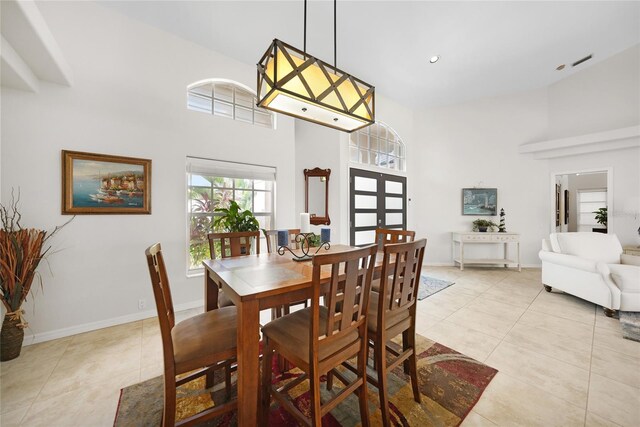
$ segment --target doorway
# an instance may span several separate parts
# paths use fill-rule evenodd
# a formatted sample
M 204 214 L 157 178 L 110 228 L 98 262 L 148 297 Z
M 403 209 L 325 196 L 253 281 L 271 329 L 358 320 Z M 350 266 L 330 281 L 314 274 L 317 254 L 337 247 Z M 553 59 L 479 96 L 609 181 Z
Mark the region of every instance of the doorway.
M 399 176 L 351 168 L 350 173 L 350 246 L 363 246 L 375 242 L 375 228 L 406 229 L 407 208 L 406 185 L 406 177 Z
M 611 218 L 608 211 L 612 204 L 612 168 L 605 168 L 551 173 L 551 232 L 592 232 L 609 233 L 612 227 Z

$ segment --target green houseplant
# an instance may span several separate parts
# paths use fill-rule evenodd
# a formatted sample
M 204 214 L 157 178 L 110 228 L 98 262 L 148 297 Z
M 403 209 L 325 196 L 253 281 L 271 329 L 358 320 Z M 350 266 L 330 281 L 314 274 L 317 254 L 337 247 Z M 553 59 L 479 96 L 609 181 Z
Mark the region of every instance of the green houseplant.
M 73 217 L 66 223 L 57 227 L 50 233 L 44 230 L 33 228 L 23 228 L 20 223 L 21 217 L 18 209 L 19 195 L 15 199 L 12 194 L 11 203 L 7 206 L 0 204 L 0 218 L 2 226 L 0 230 L 0 298 L 7 311 L 3 321 L 0 333 L 0 360 L 5 361 L 13 359 L 19 356 L 24 338 L 24 328 L 29 326 L 23 317 L 24 311 L 21 307 L 28 295 L 35 277 L 42 288 L 42 280 L 36 270 L 51 248 L 47 243 L 59 230 L 71 221 Z
M 259 231 L 259 223 L 251 211 L 247 210 L 242 211 L 238 203 L 233 200 L 230 200 L 228 208 L 216 208 L 215 211 L 224 214 L 215 218 L 214 223 L 215 229 L 230 232 Z
M 482 219 L 478 219 L 474 221 L 473 222 L 473 231 L 475 231 L 486 232 L 489 228 L 491 232 L 492 231 L 499 226 L 493 222 L 494 221 Z
M 591 212 L 597 215 L 595 215 L 596 222 L 602 225 L 606 228 L 607 227 L 607 223 L 608 213 L 606 206 L 605 208 L 600 208 L 596 211 Z

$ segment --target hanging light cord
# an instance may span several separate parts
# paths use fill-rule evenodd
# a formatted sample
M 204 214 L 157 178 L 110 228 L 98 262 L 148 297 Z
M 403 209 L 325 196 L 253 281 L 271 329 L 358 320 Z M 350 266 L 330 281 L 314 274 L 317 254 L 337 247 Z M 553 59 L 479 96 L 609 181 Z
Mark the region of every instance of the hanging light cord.
M 337 17 L 336 8 L 337 4 L 337 0 L 334 0 L 334 67 L 337 68 Z
M 334 60 L 334 67 L 337 68 L 337 0 L 334 0 Z M 303 29 L 304 27 L 303 34 L 303 51 L 306 56 L 307 24 L 307 0 L 304 0 L 304 22 Z

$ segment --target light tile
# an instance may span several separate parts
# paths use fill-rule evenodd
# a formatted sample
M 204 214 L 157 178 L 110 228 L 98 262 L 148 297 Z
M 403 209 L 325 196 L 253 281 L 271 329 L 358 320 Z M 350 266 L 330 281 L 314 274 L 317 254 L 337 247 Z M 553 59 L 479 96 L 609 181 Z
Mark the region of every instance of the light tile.
M 518 320 L 518 324 L 529 326 L 567 336 L 579 340 L 591 343 L 593 339 L 594 331 L 594 326 L 588 324 L 567 319 L 546 313 L 529 310 Z
M 608 420 L 603 418 L 590 412 L 587 412 L 585 427 L 617 427 L 620 425 Z
M 520 306 L 527 308 L 534 300 L 537 294 L 531 293 L 522 294 L 524 293 L 513 292 L 507 287 L 501 287 L 495 286 L 481 294 L 481 297 L 494 300 L 508 304 Z
M 569 363 L 582 369 L 588 370 L 590 365 L 591 353 L 591 342 L 585 342 L 544 330 L 524 325 L 517 323 L 504 338 L 504 341 L 531 351 L 545 355 L 564 362 Z
M 485 363 L 508 375 L 526 383 L 535 386 L 548 392 L 579 407 L 586 408 L 589 380 L 589 371 L 531 351 L 502 341 L 487 359 Z
M 475 359 L 483 362 L 494 349 L 500 341 L 499 339 L 474 330 L 470 330 L 445 320 L 428 329 L 424 336 L 446 346 Z
M 485 391 L 482 397 L 474 408 L 475 412 L 498 425 L 505 426 L 524 426 L 528 427 L 539 426 L 543 427 L 558 426 L 576 426 L 583 425 L 585 414 L 585 410 L 552 395 L 546 391 L 518 380 L 505 373 L 498 372 Z
M 466 307 L 459 310 L 445 320 L 454 323 L 469 329 L 475 330 L 500 339 L 504 337 L 512 327 L 517 320 L 511 317 L 489 314 L 483 311 Z
M 640 358 L 631 356 L 611 350 L 605 347 L 594 346 L 592 354 L 591 372 L 595 373 L 616 381 L 638 388 L 638 394 L 640 394 Z
M 24 406 L 23 408 L 6 412 L 0 414 L 0 426 L 5 427 L 15 427 L 19 426 L 21 421 L 24 417 L 26 413 L 30 406 Z
M 0 363 L 1 376 L 8 372 L 23 369 L 46 362 L 51 362 L 51 360 L 56 360 L 60 359 L 71 341 L 73 337 L 67 337 L 45 342 L 24 346 L 19 357 L 10 361 Z
M 615 381 L 592 372 L 589 392 L 588 405 L 588 410 L 604 419 L 609 420 L 622 426 L 636 427 L 640 418 L 640 392 L 637 388 Z
M 571 320 L 593 325 L 595 321 L 595 305 L 574 296 L 554 291 L 550 293 L 542 291 L 531 305 L 530 310 L 542 312 Z
M 458 309 L 452 309 L 440 303 L 434 301 L 431 296 L 424 300 L 418 301 L 416 310 L 420 312 L 440 319 L 444 319 L 448 317 Z
M 30 404 L 38 395 L 59 362 L 55 359 L 49 359 L 23 369 L 17 370 L 7 370 L 0 380 L 0 394 L 2 405 L 2 411 L 16 410 Z
M 480 296 L 468 304 L 465 308 L 483 312 L 486 313 L 503 318 L 517 321 L 527 309 L 525 307 L 518 305 L 513 305 L 501 302 L 494 299 L 487 298 Z
M 59 427 L 70 426 L 78 426 L 84 419 L 85 425 L 100 426 L 113 425 L 121 388 L 137 383 L 139 379 L 139 371 L 114 375 L 107 381 L 91 385 L 87 385 L 81 389 L 65 392 L 45 398 L 38 398 L 22 421 L 22 425 L 33 427 L 40 426 L 54 426 Z
M 633 357 L 640 358 L 640 342 L 630 340 L 623 338 L 621 332 L 597 327 L 596 326 L 594 336 L 594 346 L 602 346 L 607 348 Z
M 596 312 L 595 325 L 599 328 L 608 329 L 617 333 L 621 334 L 622 332 L 621 326 L 618 318 L 608 317 L 604 314 L 602 307 L 596 307 Z
M 496 424 L 483 417 L 477 413 L 472 410 L 463 421 L 460 426 L 463 427 L 491 427 L 496 426 Z

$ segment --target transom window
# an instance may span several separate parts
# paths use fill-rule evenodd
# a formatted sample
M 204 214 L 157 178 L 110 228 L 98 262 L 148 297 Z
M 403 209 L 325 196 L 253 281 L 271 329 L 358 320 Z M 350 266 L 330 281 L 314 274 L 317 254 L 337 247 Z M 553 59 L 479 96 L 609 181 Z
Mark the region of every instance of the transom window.
M 192 158 L 187 158 L 187 207 L 189 218 L 189 241 L 188 272 L 193 273 L 202 270 L 202 260 L 210 258 L 207 234 L 216 231 L 227 231 L 215 229 L 213 224 L 216 217 L 221 216 L 220 212 L 215 212 L 215 208 L 228 208 L 231 200 L 235 200 L 242 210 L 250 210 L 258 220 L 260 229 L 272 229 L 274 224 L 274 206 L 275 168 L 236 163 Z M 261 242 L 261 247 L 266 247 L 266 242 Z
M 393 170 L 402 171 L 406 171 L 406 159 L 405 146 L 399 136 L 392 128 L 381 122 L 377 122 L 372 125 L 351 133 L 350 138 L 350 162 L 376 166 Z
M 275 115 L 269 111 L 256 106 L 256 96 L 252 91 L 241 84 L 229 81 L 215 79 L 194 83 L 188 87 L 188 99 L 187 106 L 190 110 L 202 112 L 274 129 L 275 125 Z

